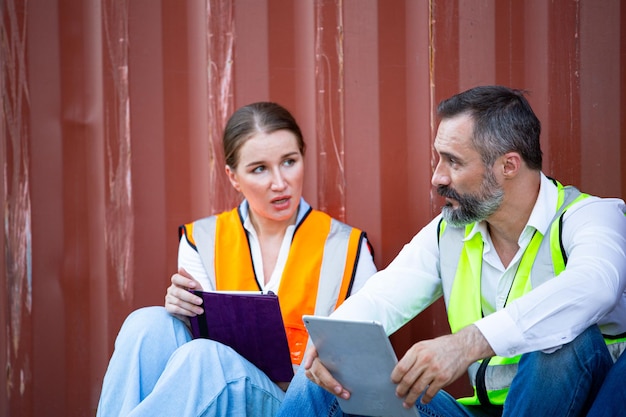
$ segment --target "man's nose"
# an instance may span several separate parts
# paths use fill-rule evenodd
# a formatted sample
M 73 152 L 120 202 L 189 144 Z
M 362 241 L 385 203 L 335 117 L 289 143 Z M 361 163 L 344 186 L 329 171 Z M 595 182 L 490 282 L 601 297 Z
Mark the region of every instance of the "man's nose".
M 447 172 L 444 170 L 440 161 L 435 168 L 431 180 L 431 184 L 435 187 L 442 185 L 449 185 L 450 181 L 450 178 Z

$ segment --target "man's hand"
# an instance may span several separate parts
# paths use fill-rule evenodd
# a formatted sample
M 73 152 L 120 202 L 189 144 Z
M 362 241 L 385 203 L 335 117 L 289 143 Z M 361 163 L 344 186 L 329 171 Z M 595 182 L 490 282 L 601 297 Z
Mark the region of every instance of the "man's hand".
M 473 324 L 457 332 L 457 333 L 419 342 L 412 346 L 398 363 L 394 369 L 391 376 L 392 381 L 397 384 L 396 393 L 400 398 L 404 398 L 404 407 L 412 408 L 419 397 L 423 392 L 422 403 L 429 403 L 437 392 L 454 381 L 467 371 L 468 367 L 477 360 L 492 356 L 495 354 L 481 332 Z
M 349 399 L 350 393 L 336 380 L 333 377 L 330 373 L 319 360 L 317 352 L 315 348 L 311 347 L 308 351 L 302 365 L 305 369 L 305 374 L 307 378 L 331 393 L 344 399 Z
M 179 268 L 179 272 L 171 276 L 171 284 L 168 288 L 165 298 L 165 307 L 168 312 L 174 315 L 188 317 L 192 317 L 203 313 L 202 302 L 202 298 L 193 294 L 190 290 L 202 290 L 201 284 L 182 268 Z

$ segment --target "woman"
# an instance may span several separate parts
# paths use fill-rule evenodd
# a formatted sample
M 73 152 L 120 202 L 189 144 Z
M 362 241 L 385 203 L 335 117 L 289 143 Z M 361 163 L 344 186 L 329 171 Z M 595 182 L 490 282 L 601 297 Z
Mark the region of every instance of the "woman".
M 275 382 L 229 347 L 207 339 L 192 339 L 187 326 L 188 318 L 202 313 L 201 299 L 189 290 L 260 290 L 278 294 L 294 369 L 301 363 L 308 337 L 301 321 L 302 314 L 328 315 L 350 294 L 358 290 L 376 270 L 364 233 L 311 208 L 302 197 L 305 143 L 297 123 L 288 111 L 275 103 L 261 102 L 242 107 L 231 116 L 225 128 L 223 139 L 227 175 L 233 187 L 243 195 L 243 202 L 235 209 L 182 226 L 178 258 L 179 272 L 173 275 L 165 299 L 165 307 L 150 307 L 137 310 L 126 319 L 116 340 L 115 349 L 105 376 L 97 416 L 144 416 L 165 415 L 188 416 L 272 416 L 280 406 L 288 381 Z

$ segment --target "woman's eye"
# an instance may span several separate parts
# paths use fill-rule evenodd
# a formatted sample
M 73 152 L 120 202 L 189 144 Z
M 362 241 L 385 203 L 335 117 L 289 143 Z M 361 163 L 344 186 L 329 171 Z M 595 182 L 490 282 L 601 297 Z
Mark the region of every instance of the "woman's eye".
M 265 167 L 263 166 L 259 166 L 255 167 L 252 171 L 252 173 L 260 173 L 264 171 L 265 169 Z
M 296 159 L 288 159 L 283 162 L 283 164 L 286 166 L 290 166 L 294 165 L 296 161 L 294 160 Z

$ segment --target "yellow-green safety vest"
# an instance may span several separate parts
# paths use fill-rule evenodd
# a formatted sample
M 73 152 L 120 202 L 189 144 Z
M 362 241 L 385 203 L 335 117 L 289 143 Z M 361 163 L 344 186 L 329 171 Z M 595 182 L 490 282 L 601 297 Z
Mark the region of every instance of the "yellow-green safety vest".
M 480 289 L 483 255 L 483 241 L 480 233 L 476 233 L 470 240 L 465 240 L 476 224 L 471 224 L 464 227 L 451 227 L 443 219 L 439 226 L 439 235 L 440 257 L 449 256 L 452 262 L 440 262 L 444 296 L 450 328 L 453 333 L 483 318 Z M 561 244 L 562 216 L 569 207 L 590 196 L 581 192 L 572 186 L 563 186 L 554 180 L 558 190 L 557 209 L 548 230 L 549 238 L 544 240 L 541 232 L 536 230 L 522 256 L 506 301 L 507 303 L 520 297 L 542 283 L 559 275 L 565 268 L 567 256 Z M 457 400 L 466 405 L 490 404 L 503 406 L 511 383 L 517 371 L 517 366 L 521 355 L 512 358 L 496 356 L 472 364 L 468 370 L 475 395 L 470 397 Z M 626 338 L 605 338 L 614 357 L 619 355 L 624 346 L 617 346 L 626 342 Z

